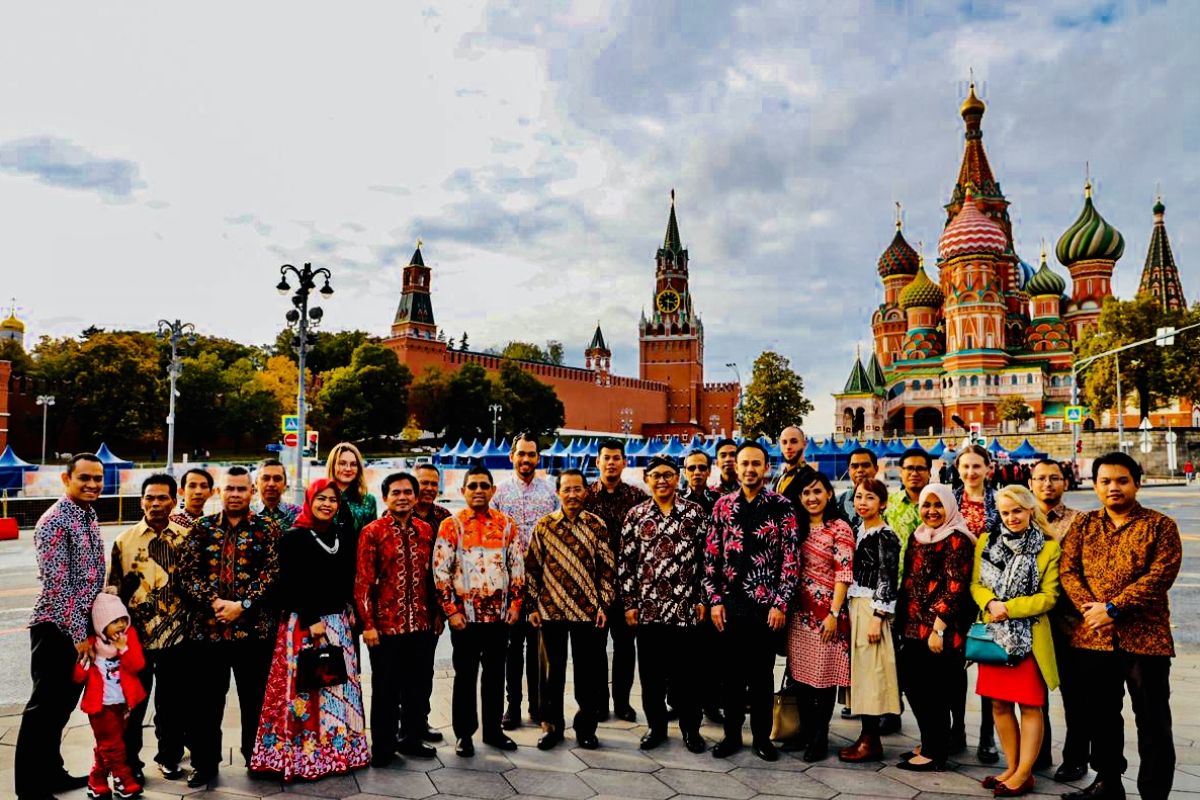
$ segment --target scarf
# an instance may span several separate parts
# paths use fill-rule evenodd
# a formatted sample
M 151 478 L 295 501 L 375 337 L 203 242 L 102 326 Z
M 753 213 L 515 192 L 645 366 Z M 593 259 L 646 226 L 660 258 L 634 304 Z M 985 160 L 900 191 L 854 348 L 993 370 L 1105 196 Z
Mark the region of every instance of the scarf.
M 1040 573 L 1036 561 L 1045 544 L 1045 534 L 1031 521 L 1030 527 L 1020 533 L 1013 533 L 1001 524 L 998 535 L 990 535 L 980 558 L 980 584 L 994 592 L 998 600 L 1004 601 L 1037 593 L 1040 583 Z M 1032 651 L 1032 618 L 1011 619 L 988 623 L 988 630 L 994 640 L 1012 657 L 1022 657 Z
M 915 530 L 913 535 L 919 544 L 931 544 L 939 542 L 947 538 L 955 531 L 963 532 L 973 543 L 976 539 L 971 533 L 958 507 L 953 490 L 945 484 L 930 484 L 923 488 L 919 496 L 918 509 L 926 498 L 931 494 L 936 495 L 941 501 L 945 515 L 945 519 L 941 525 L 935 529 L 922 522 Z
M 308 529 L 317 534 L 323 534 L 329 532 L 334 520 L 322 523 L 316 519 L 312 512 L 312 505 L 315 498 L 320 492 L 331 486 L 337 491 L 340 502 L 343 499 L 334 482 L 326 478 L 317 478 L 311 482 L 306 492 L 303 506 L 294 523 L 294 527 Z M 339 502 L 339 509 L 344 504 Z M 336 531 L 334 536 L 336 540 Z

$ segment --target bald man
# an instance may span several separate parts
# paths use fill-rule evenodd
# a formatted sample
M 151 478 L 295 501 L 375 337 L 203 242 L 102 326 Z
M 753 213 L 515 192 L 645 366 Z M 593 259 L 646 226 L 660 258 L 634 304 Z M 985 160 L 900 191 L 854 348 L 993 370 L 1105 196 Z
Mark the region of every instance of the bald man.
M 798 426 L 788 426 L 780 432 L 778 440 L 783 460 L 780 471 L 775 480 L 773 491 L 785 496 L 798 508 L 798 499 L 801 486 L 795 484 L 795 477 L 807 466 L 804 456 L 804 450 L 807 442 L 804 432 Z

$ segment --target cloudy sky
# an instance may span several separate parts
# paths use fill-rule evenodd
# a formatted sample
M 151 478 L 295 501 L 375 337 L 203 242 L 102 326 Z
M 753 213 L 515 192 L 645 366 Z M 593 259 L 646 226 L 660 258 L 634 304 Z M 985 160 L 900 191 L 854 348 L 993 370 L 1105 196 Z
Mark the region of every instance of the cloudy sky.
M 728 381 L 734 361 L 747 379 L 754 356 L 770 347 L 792 359 L 817 407 L 808 429 L 830 431 L 833 403 L 881 294 L 874 263 L 893 234 L 894 201 L 903 202 L 906 235 L 932 256 L 963 148 L 959 104 L 972 68 L 986 100 L 985 145 L 1014 217 L 1019 253 L 1035 265 L 1041 238 L 1053 242 L 1080 212 L 1086 162 L 1091 164 L 1098 209 L 1127 239 L 1115 286 L 1123 297 L 1135 291 L 1149 236 L 1156 184 L 1161 183 L 1169 229 L 1189 299 L 1200 296 L 1195 243 L 1200 240 L 1200 48 L 1200 17 L 1190 0 L 1115 2 L 750 2 L 461 2 L 443 3 L 19 4 L 8 8 L 0 35 L 0 255 L 3 297 L 14 296 L 32 336 L 73 334 L 89 324 L 149 329 L 161 317 L 190 319 L 202 330 L 249 342 L 272 340 L 289 304 L 273 292 L 280 263 L 310 261 L 333 269 L 336 294 L 325 306 L 327 326 L 386 334 L 397 304 L 401 272 L 419 236 L 434 272 L 434 312 L 449 337 L 468 330 L 473 349 L 517 339 L 561 339 L 576 363 L 599 318 L 621 374 L 636 374 L 636 322 L 652 291 L 654 251 L 662 240 L 672 187 L 691 264 L 694 298 L 706 324 L 707 379 Z

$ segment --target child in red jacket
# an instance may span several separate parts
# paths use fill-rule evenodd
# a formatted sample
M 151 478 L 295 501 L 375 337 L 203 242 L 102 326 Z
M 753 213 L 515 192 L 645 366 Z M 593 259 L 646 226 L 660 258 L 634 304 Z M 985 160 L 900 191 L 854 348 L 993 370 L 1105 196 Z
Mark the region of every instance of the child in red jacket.
M 88 715 L 95 736 L 94 765 L 88 778 L 87 797 L 107 799 L 114 797 L 124 800 L 141 796 L 142 789 L 127 765 L 123 736 L 130 710 L 146 699 L 146 694 L 137 675 L 145 666 L 143 653 L 125 607 L 117 595 L 103 592 L 95 600 L 92 611 L 93 628 L 97 633 L 89 639 L 94 648 L 95 658 L 76 663 L 75 681 L 86 682 L 80 707 Z M 113 790 L 109 789 L 109 774 L 113 775 Z

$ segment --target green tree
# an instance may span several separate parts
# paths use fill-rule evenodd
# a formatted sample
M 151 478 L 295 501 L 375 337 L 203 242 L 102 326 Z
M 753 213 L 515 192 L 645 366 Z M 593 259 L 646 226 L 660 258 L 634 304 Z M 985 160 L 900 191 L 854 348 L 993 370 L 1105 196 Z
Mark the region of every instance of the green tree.
M 324 426 L 338 440 L 360 441 L 376 437 L 399 435 L 407 419 L 408 392 L 412 379 L 411 371 L 399 362 L 394 351 L 381 345 L 364 343 L 355 350 L 348 366 L 335 368 L 325 375 L 317 400 Z
M 260 447 L 277 438 L 279 421 L 284 405 L 267 379 L 267 373 L 257 368 L 250 356 L 238 360 L 228 367 L 223 374 L 225 386 L 223 402 L 223 431 L 235 445 Z
M 547 341 L 545 348 L 531 342 L 513 340 L 509 342 L 504 348 L 495 353 L 501 357 L 510 359 L 562 365 L 563 361 L 563 348 L 562 343 L 554 340 Z
M 449 389 L 449 378 L 444 371 L 436 367 L 428 367 L 414 382 L 410 388 L 409 397 L 409 407 L 422 429 L 438 434 L 445 430 L 447 423 L 447 400 Z
M 137 443 L 163 430 L 166 405 L 165 372 L 158 367 L 157 341 L 151 333 L 94 331 L 80 346 L 77 356 L 62 379 L 69 381 L 70 411 L 86 440 L 116 442 L 125 445 Z
M 1014 395 L 1007 395 L 997 403 L 996 412 L 1003 421 L 1016 422 L 1018 426 L 1035 416 L 1034 410 L 1028 406 L 1022 397 Z
M 509 437 L 516 433 L 527 431 L 539 437 L 549 437 L 565 424 L 565 408 L 552 386 L 541 381 L 512 362 L 507 362 L 501 369 L 499 375 L 493 378 L 493 402 L 499 402 L 503 407 L 499 429 L 501 436 Z
M 1200 361 L 1200 327 L 1183 333 L 1176 337 L 1173 345 L 1167 347 L 1167 370 L 1170 384 L 1177 396 L 1191 401 L 1193 405 L 1200 404 Z M 1180 328 L 1195 324 L 1200 324 L 1200 302 L 1198 302 L 1180 318 Z
M 316 340 L 306 353 L 306 369 L 318 374 L 340 367 L 349 366 L 355 351 L 365 343 L 378 343 L 379 339 L 360 329 L 351 331 L 331 332 L 320 331 L 316 333 Z M 274 347 L 274 354 L 285 356 L 296 364 L 297 358 L 293 342 L 296 334 L 289 328 L 285 328 L 277 335 Z
M 185 449 L 203 449 L 210 446 L 219 435 L 228 431 L 224 402 L 228 384 L 225 367 L 216 352 L 210 351 L 181 359 L 182 368 L 177 380 L 178 397 L 176 403 L 176 433 L 179 445 Z
M 791 369 L 789 360 L 780 354 L 766 350 L 754 362 L 751 383 L 745 389 L 739 420 L 743 435 L 753 438 L 763 435 L 770 437 L 776 437 L 781 430 L 789 425 L 801 425 L 805 415 L 812 413 L 813 405 L 804 395 L 803 378 Z
M 448 380 L 445 403 L 446 422 L 445 439 L 452 441 L 461 438 L 468 442 L 478 438 L 488 438 L 491 434 L 491 413 L 488 408 L 492 401 L 492 385 L 484 368 L 476 364 L 465 364 Z
M 11 361 L 11 371 L 13 375 L 32 376 L 34 365 L 31 357 L 17 341 L 9 339 L 0 340 L 0 361 Z

